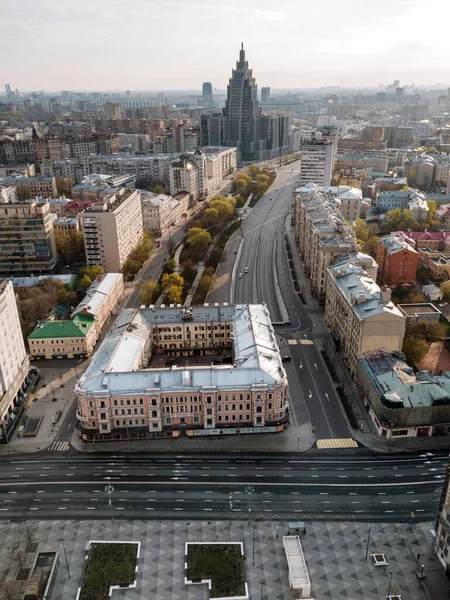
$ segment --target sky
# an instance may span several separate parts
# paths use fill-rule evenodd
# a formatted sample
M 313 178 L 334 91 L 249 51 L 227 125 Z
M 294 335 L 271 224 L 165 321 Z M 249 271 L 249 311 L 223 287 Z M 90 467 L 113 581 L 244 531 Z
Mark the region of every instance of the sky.
M 242 42 L 258 85 L 290 89 L 329 86 L 373 87 L 399 79 L 401 85 L 450 84 L 450 55 L 446 30 L 450 17 L 450 2 L 444 0 L 375 0 L 324 0 L 317 2 L 302 0 L 230 0 L 229 4 L 221 0 L 15 0 L 0 0 L 0 75 L 13 89 L 28 90 L 200 90 L 202 81 L 211 81 L 216 89 L 225 89 Z

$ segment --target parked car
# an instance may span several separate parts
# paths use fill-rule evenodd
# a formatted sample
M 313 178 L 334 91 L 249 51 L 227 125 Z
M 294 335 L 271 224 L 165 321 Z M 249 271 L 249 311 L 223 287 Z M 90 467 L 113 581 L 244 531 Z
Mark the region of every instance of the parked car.
M 292 360 L 291 356 L 287 355 L 283 355 L 285 356 L 282 356 L 282 361 L 284 362 L 288 362 Z

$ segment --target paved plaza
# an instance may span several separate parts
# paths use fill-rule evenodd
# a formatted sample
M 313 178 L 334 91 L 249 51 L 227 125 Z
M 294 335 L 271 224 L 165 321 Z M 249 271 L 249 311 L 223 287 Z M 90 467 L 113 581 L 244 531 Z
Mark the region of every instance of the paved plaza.
M 60 550 L 60 564 L 51 600 L 74 600 L 81 581 L 86 544 L 89 540 L 114 541 L 141 541 L 141 546 L 136 589 L 113 591 L 113 597 L 125 600 L 205 600 L 209 597 L 206 586 L 184 586 L 184 541 L 216 542 L 221 541 L 244 542 L 246 554 L 246 575 L 251 598 L 267 600 L 290 600 L 296 597 L 289 588 L 287 565 L 282 544 L 282 535 L 286 533 L 285 523 L 278 521 L 257 522 L 254 534 L 254 550 L 252 528 L 248 521 L 233 521 L 230 528 L 229 522 L 185 521 L 166 522 L 154 521 L 56 521 L 31 521 L 26 523 L 0 523 L 0 581 L 8 571 L 7 578 L 11 578 L 18 568 L 12 557 L 16 543 L 23 543 L 27 526 L 31 531 L 40 551 Z M 306 534 L 301 537 L 311 582 L 311 597 L 317 600 L 339 599 L 366 600 L 385 598 L 388 592 L 390 576 L 392 572 L 391 594 L 400 594 L 406 600 L 446 599 L 449 587 L 442 567 L 431 551 L 433 538 L 430 524 L 373 524 L 367 561 L 365 557 L 369 524 L 331 521 L 306 522 Z M 371 552 L 384 552 L 389 563 L 387 567 L 374 567 L 370 559 Z M 425 564 L 427 594 L 417 578 L 418 564 Z M 68 558 L 70 578 L 65 563 L 61 539 L 63 538 Z

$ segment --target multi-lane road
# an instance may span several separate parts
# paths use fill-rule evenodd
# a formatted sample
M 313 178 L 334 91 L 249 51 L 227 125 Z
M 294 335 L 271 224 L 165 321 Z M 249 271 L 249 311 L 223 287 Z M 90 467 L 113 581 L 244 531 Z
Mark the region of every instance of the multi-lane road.
M 416 521 L 429 520 L 435 518 L 448 455 L 430 453 L 419 456 L 376 456 L 364 451 L 348 451 L 339 456 L 316 453 L 305 455 L 224 456 L 220 455 L 108 455 L 50 454 L 4 459 L 0 471 L 0 518 L 16 519 L 31 518 L 101 519 L 108 518 L 143 518 L 226 519 L 249 519 L 296 519 L 333 518 L 388 521 Z M 108 485 L 112 486 L 112 512 L 105 489 Z

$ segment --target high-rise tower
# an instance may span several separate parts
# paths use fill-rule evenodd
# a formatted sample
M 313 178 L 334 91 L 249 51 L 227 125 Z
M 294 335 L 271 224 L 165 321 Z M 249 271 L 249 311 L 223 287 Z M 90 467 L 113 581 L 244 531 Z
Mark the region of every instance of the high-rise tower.
M 228 83 L 226 104 L 223 110 L 224 124 L 224 136 L 226 146 L 236 146 L 238 150 L 238 160 L 246 161 L 259 160 L 261 148 L 260 117 L 260 110 L 257 95 L 257 86 L 251 70 L 245 58 L 245 52 L 242 43 L 237 64 Z
M 213 97 L 213 91 L 212 84 L 209 82 L 204 82 L 202 86 L 202 96 L 203 106 L 206 108 L 210 108 L 214 106 Z

